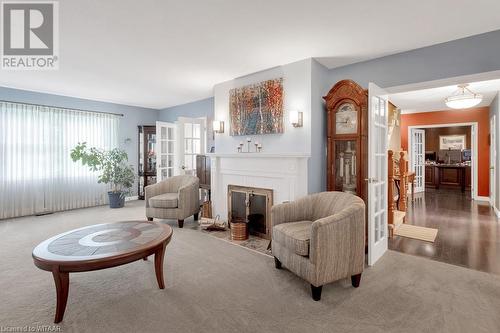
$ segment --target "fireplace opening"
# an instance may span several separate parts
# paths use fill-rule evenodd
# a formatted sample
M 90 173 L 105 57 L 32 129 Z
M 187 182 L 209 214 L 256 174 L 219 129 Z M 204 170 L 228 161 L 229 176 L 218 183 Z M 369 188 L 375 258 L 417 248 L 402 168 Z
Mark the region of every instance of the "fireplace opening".
M 260 188 L 229 185 L 228 188 L 228 222 L 243 222 L 247 223 L 248 229 L 250 234 L 267 239 L 270 239 L 270 219 L 271 217 L 270 212 L 273 202 L 273 190 Z

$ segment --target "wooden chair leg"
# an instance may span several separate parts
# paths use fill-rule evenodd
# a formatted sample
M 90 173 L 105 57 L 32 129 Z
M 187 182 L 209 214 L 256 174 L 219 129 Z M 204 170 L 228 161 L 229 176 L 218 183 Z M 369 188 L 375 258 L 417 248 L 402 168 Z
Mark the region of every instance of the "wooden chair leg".
M 322 286 L 317 287 L 311 284 L 311 291 L 312 297 L 314 301 L 319 301 L 321 299 L 322 287 Z
M 358 288 L 360 284 L 361 278 L 362 273 L 359 274 L 351 276 L 351 279 L 352 285 L 354 288 Z
M 178 222 L 178 226 L 179 228 L 183 228 L 184 222 L 184 220 L 183 219 L 179 219 Z

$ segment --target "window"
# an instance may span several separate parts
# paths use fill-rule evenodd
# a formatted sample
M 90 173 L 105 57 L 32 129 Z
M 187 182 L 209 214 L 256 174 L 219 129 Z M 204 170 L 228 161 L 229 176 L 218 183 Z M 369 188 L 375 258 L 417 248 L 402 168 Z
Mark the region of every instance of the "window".
M 97 205 L 106 203 L 106 186 L 97 182 L 97 174 L 90 171 L 79 163 L 74 163 L 70 157 L 70 151 L 78 142 L 87 142 L 89 146 L 110 149 L 117 147 L 118 141 L 118 116 L 114 115 L 17 103 L 0 102 L 0 218 L 4 218 Z

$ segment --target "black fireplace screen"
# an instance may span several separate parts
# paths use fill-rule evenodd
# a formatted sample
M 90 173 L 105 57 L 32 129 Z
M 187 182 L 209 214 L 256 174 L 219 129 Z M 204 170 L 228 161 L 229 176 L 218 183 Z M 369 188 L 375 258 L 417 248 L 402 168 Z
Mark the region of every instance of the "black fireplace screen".
M 228 218 L 230 222 L 234 222 L 238 221 L 248 223 L 249 232 L 252 234 L 269 239 L 270 235 L 269 231 L 270 225 L 270 209 L 272 205 L 272 190 L 246 187 L 230 185 L 228 189 L 229 201 L 228 199 L 229 209 Z

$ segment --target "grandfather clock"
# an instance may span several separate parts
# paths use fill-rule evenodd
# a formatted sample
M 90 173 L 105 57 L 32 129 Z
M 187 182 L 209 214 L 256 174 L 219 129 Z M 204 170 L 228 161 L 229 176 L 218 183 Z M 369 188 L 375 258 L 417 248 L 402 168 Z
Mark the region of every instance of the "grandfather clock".
M 362 198 L 366 204 L 367 192 L 367 184 L 365 180 L 367 176 L 368 131 L 367 122 L 368 92 L 352 80 L 342 80 L 335 84 L 324 98 L 326 102 L 327 115 L 327 187 L 328 191 L 340 191 L 352 193 Z

